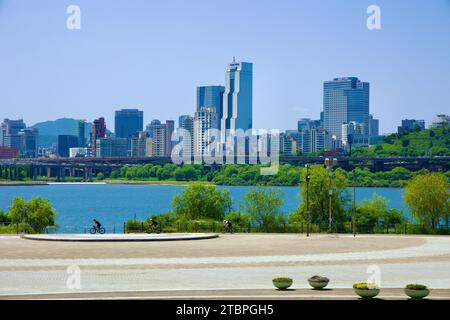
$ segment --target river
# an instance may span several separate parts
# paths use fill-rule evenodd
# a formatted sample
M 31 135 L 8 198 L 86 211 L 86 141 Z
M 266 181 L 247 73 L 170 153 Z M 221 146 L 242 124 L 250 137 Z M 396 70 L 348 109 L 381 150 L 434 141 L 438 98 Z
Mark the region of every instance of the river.
M 58 213 L 56 221 L 59 227 L 59 232 L 84 232 L 85 226 L 90 226 L 93 218 L 100 220 L 103 225 L 107 226 L 108 232 L 123 232 L 123 222 L 129 219 L 146 219 L 152 214 L 159 214 L 167 212 L 171 209 L 172 197 L 183 190 L 185 186 L 167 185 L 131 185 L 109 184 L 51 184 L 38 186 L 0 186 L 0 210 L 7 211 L 13 197 L 21 197 L 28 199 L 35 197 L 48 198 Z M 403 210 L 406 217 L 410 215 L 403 202 L 403 189 L 389 188 L 356 188 L 356 195 L 357 203 L 369 198 L 375 193 L 386 198 L 389 202 L 390 207 Z M 283 212 L 288 214 L 296 209 L 300 202 L 298 187 L 275 187 L 282 192 L 284 199 Z M 239 208 L 239 204 L 251 187 L 245 186 L 218 186 L 219 189 L 229 189 L 235 210 Z

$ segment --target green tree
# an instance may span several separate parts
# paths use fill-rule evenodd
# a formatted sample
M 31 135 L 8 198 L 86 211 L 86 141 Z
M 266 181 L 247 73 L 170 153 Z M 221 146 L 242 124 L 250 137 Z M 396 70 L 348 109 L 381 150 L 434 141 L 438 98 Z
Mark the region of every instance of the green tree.
M 186 219 L 200 219 L 204 218 L 216 220 L 222 220 L 224 216 L 230 212 L 232 205 L 228 190 L 218 190 L 213 186 L 196 183 L 183 190 L 183 192 L 174 196 L 172 203 L 174 212 L 178 217 Z
M 244 214 L 239 211 L 233 211 L 224 218 L 228 221 L 230 221 L 235 225 L 239 226 L 244 227 L 248 224 L 249 220 L 249 217 L 245 214 Z
M 388 225 L 400 223 L 404 222 L 403 212 L 399 210 L 389 208 L 388 202 L 385 198 L 378 195 L 374 194 L 371 200 L 366 200 L 356 206 L 356 220 L 358 224 L 368 225 L 372 227 L 378 225 Z
M 429 173 L 431 174 L 418 175 L 409 182 L 405 188 L 404 197 L 405 202 L 416 219 L 423 223 L 430 225 L 434 229 L 441 219 L 445 219 L 448 227 L 450 206 L 449 199 L 449 190 L 450 186 L 446 176 L 442 173 Z
M 315 165 L 310 168 L 309 197 L 309 210 L 312 223 L 327 223 L 329 216 L 329 198 L 330 182 L 329 173 L 327 169 L 320 165 Z M 347 184 L 347 179 L 344 171 L 339 168 L 333 171 L 332 182 L 332 194 L 331 198 L 332 216 L 334 222 L 344 222 L 346 219 L 346 210 L 349 204 L 349 196 L 346 190 Z M 301 189 L 300 193 L 302 201 L 298 209 L 294 212 L 290 218 L 291 221 L 306 221 L 306 179 L 302 177 L 301 182 Z M 306 170 L 303 170 L 301 176 L 305 176 Z
M 0 224 L 6 223 L 10 223 L 11 221 L 10 215 L 0 210 Z
M 283 199 L 281 191 L 273 189 L 254 188 L 245 195 L 243 203 L 241 204 L 242 210 L 249 218 L 251 220 L 261 225 L 268 231 L 270 226 L 278 221 L 281 214 L 281 207 L 283 204 Z
M 47 199 L 37 197 L 29 201 L 19 197 L 15 197 L 12 202 L 12 204 L 9 208 L 9 212 L 12 222 L 17 223 L 22 223 L 22 217 L 23 207 L 26 211 L 25 223 L 30 226 L 33 232 L 41 232 L 48 226 L 53 226 L 55 222 L 56 211 L 52 207 L 50 201 Z

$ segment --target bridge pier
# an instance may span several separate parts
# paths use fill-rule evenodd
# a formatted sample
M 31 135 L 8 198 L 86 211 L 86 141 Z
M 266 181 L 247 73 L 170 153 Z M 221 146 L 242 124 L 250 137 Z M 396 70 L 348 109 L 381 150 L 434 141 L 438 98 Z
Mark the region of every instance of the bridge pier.
M 32 165 L 31 168 L 31 176 L 33 177 L 31 177 L 33 181 L 36 181 L 37 179 L 37 174 L 38 168 L 34 165 Z
M 66 169 L 63 165 L 63 167 L 59 167 L 58 174 L 58 181 L 64 181 L 65 179 L 65 173 Z
M 92 180 L 92 168 L 88 167 L 85 167 L 84 170 L 84 180 L 87 182 L 91 182 Z

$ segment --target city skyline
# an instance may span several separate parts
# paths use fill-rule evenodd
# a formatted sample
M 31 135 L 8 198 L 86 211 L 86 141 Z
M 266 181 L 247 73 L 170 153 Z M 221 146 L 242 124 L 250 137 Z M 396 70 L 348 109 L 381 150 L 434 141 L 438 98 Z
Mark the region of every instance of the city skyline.
M 202 1 L 190 4 L 174 1 L 162 4 L 137 1 L 132 8 L 124 2 L 112 4 L 100 1 L 95 3 L 77 0 L 82 12 L 82 30 L 69 30 L 65 27 L 67 0 L 57 5 L 50 2 L 37 3 L 4 1 L 0 2 L 0 42 L 3 48 L 0 61 L 0 85 L 6 89 L 0 98 L 0 118 L 25 118 L 28 124 L 65 117 L 91 121 L 103 115 L 110 128 L 113 121 L 113 111 L 123 108 L 136 108 L 144 111 L 146 125 L 152 119 L 175 119 L 182 114 L 192 114 L 195 107 L 196 87 L 204 85 L 224 85 L 223 65 L 235 55 L 239 61 L 254 62 L 254 128 L 295 129 L 293 118 L 317 118 L 323 104 L 321 91 L 323 81 L 339 77 L 356 76 L 371 84 L 371 111 L 380 121 L 380 133 L 395 132 L 400 118 L 429 119 L 433 115 L 446 112 L 446 101 L 450 100 L 446 75 L 450 69 L 450 45 L 442 41 L 450 27 L 450 6 L 447 1 L 424 3 L 378 1 L 382 16 L 382 30 L 368 30 L 366 25 L 368 1 L 304 3 L 285 1 L 283 6 L 273 3 L 236 3 L 235 25 L 225 24 L 228 14 L 221 4 Z M 244 12 L 252 12 L 251 18 Z

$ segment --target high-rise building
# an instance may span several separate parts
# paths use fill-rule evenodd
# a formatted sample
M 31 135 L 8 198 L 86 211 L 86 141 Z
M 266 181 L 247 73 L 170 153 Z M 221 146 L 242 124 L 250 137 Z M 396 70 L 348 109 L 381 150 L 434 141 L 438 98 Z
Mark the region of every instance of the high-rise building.
M 21 156 L 28 158 L 34 158 L 38 156 L 38 129 L 21 129 L 18 134 L 20 137 L 20 152 Z
M 298 132 L 306 129 L 319 128 L 321 127 L 321 120 L 312 120 L 308 118 L 301 118 L 297 123 Z
M 145 156 L 148 157 L 153 157 L 153 139 L 151 138 L 147 138 L 146 141 L 146 152 Z
M 86 122 L 85 120 L 78 120 L 77 122 L 77 126 L 76 130 L 79 141 L 78 143 L 78 147 L 83 148 L 81 147 L 85 147 L 86 143 L 86 138 L 85 134 Z
M 172 135 L 174 131 L 174 120 L 166 120 L 167 123 L 154 125 L 152 129 L 153 133 L 152 137 L 153 149 L 153 156 L 160 157 L 170 157 L 171 155 L 173 143 L 172 140 Z
M 166 156 L 169 157 L 171 156 L 172 149 L 174 144 L 172 141 L 172 136 L 174 132 L 175 128 L 175 122 L 172 120 L 166 120 L 166 141 L 165 139 L 166 147 Z
M 194 120 L 194 127 L 193 131 L 194 135 L 194 148 L 193 152 L 195 157 L 201 157 L 206 154 L 210 154 L 213 149 L 217 149 L 217 145 L 213 145 L 218 143 L 221 141 L 214 141 L 212 129 L 219 130 L 219 121 L 217 113 L 214 107 L 204 107 L 195 113 Z
M 167 128 L 165 124 L 159 124 L 153 126 L 152 130 L 153 136 L 152 134 L 153 148 L 153 156 L 158 157 L 162 157 L 166 156 L 167 152 L 166 151 L 166 134 Z
M 283 147 L 282 147 L 284 155 L 297 155 L 302 152 L 302 132 L 297 130 L 286 130 L 286 131 L 283 136 Z M 310 129 L 305 128 L 302 130 L 308 130 Z
M 131 144 L 131 157 L 145 157 L 147 153 L 146 151 L 147 143 L 147 139 L 148 139 L 146 131 L 142 131 L 132 137 Z
M 106 127 L 105 120 L 102 116 L 98 119 L 94 120 L 92 128 L 92 138 L 91 136 L 92 142 L 91 141 L 92 151 L 92 155 L 96 156 L 96 152 L 97 140 L 101 138 L 105 138 L 106 134 Z
M 354 121 L 350 121 L 352 122 L 342 124 L 342 134 L 341 132 L 343 146 L 349 149 L 353 147 L 368 146 L 369 144 L 369 136 L 370 135 L 366 134 L 365 125 L 361 123 Z
M 126 157 L 128 154 L 128 146 L 127 138 L 107 137 L 97 139 L 96 157 L 108 158 L 113 157 Z
M 221 133 L 221 143 L 225 142 L 228 132 L 232 134 L 239 129 L 246 131 L 252 128 L 252 97 L 253 67 L 252 63 L 244 62 L 237 62 L 233 58 L 233 62 L 228 65 L 226 73 L 225 87 L 225 91 L 223 95 L 223 111 L 220 125 Z
M 154 126 L 162 124 L 161 123 L 161 121 L 157 119 L 155 119 L 151 121 L 146 127 L 146 131 L 149 137 L 153 137 L 153 130 Z
M 379 121 L 378 119 L 374 119 L 372 114 L 370 114 L 369 117 L 369 136 L 372 137 L 378 137 L 379 135 Z
M 398 134 L 401 134 L 409 132 L 416 130 L 424 130 L 425 128 L 425 121 L 423 120 L 409 119 L 403 119 L 401 122 L 401 126 L 398 127 Z
M 124 138 L 131 139 L 132 136 L 138 132 L 143 131 L 143 111 L 136 109 L 123 109 L 121 110 L 115 111 L 115 137 L 120 138 Z
M 325 129 L 321 128 L 313 128 L 311 129 L 302 131 L 302 153 L 304 154 L 323 151 L 331 148 L 331 136 Z
M 79 138 L 78 136 L 70 135 L 59 135 L 58 138 L 58 145 L 57 149 L 58 151 L 58 155 L 61 157 L 69 157 L 70 153 L 70 148 L 74 148 L 78 147 L 79 142 Z
M 202 86 L 197 88 L 197 106 L 196 111 L 200 111 L 204 107 L 214 107 L 218 115 L 219 119 L 221 119 L 223 114 L 223 94 L 225 90 L 225 86 Z
M 440 114 L 435 117 L 434 116 L 430 122 L 430 128 L 436 127 L 449 125 L 450 123 L 450 116 L 449 116 L 445 114 Z
M 187 115 L 183 115 L 179 117 L 179 128 L 181 132 L 179 135 L 179 140 L 182 144 L 182 149 L 183 153 L 181 156 L 184 158 L 189 158 L 193 156 L 194 148 L 194 117 Z
M 16 120 L 12 120 L 5 118 L 0 127 L 0 145 L 3 146 L 20 150 L 21 144 L 21 138 L 19 135 L 19 131 L 26 128 L 26 126 L 22 119 Z
M 369 134 L 369 83 L 360 81 L 357 77 L 346 77 L 342 78 L 336 78 L 331 81 L 324 82 L 323 89 L 324 128 L 338 139 L 342 140 L 342 124 L 354 121 L 364 124 L 365 134 Z

